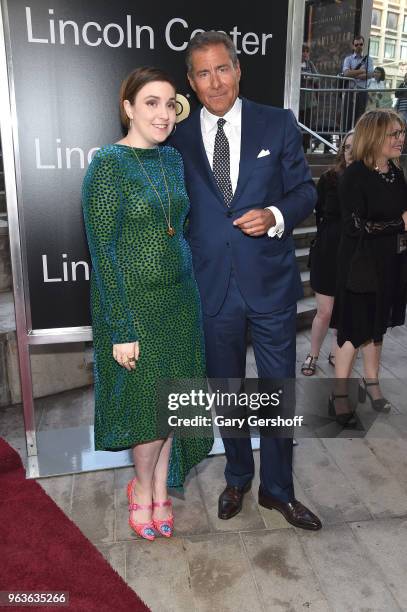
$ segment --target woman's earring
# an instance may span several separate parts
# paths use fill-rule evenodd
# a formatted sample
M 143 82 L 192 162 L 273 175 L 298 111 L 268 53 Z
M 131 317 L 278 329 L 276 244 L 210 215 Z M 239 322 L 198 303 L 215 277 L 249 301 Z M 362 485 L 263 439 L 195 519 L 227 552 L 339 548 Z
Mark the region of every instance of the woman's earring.
M 133 124 L 133 117 L 131 117 L 130 120 L 129 125 L 129 129 L 131 129 Z
M 175 134 L 177 127 L 176 123 L 175 123 L 172 131 L 170 135 L 171 136 L 173 136 Z

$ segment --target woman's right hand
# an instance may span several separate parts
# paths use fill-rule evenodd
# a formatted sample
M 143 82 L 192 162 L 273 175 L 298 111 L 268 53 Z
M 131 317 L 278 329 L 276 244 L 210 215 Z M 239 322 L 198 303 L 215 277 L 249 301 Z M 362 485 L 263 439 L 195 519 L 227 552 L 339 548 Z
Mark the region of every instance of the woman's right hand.
M 407 230 L 407 211 L 404 211 L 403 215 L 402 213 L 402 218 L 404 222 L 405 230 L 406 232 Z
M 125 368 L 129 371 L 135 369 L 140 353 L 139 343 L 137 340 L 136 342 L 117 344 L 113 344 L 113 357 L 121 366 Z

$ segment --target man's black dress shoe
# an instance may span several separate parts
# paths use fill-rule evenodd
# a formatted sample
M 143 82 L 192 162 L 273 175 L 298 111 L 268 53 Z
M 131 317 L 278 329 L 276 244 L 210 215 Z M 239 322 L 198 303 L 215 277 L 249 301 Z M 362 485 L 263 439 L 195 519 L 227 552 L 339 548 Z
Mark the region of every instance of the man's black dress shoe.
M 322 525 L 318 517 L 296 499 L 290 502 L 283 502 L 271 496 L 264 493 L 259 488 L 259 495 L 258 499 L 259 505 L 269 509 L 276 509 L 283 515 L 288 522 L 296 527 L 309 530 L 317 530 L 321 529 Z
M 219 519 L 227 520 L 237 515 L 241 511 L 244 494 L 250 490 L 251 486 L 251 482 L 249 482 L 243 487 L 231 486 L 227 485 L 225 489 L 219 497 L 218 508 L 218 515 Z

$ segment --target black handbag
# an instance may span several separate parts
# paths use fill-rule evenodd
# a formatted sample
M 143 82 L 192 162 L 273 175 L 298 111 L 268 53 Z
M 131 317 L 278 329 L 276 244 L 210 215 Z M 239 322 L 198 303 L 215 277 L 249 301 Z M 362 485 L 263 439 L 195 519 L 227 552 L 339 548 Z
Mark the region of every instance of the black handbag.
M 372 254 L 369 243 L 365 241 L 364 232 L 364 225 L 363 220 L 360 220 L 360 237 L 355 251 L 351 259 L 346 288 L 355 293 L 374 293 L 378 291 L 378 277 L 376 263 Z

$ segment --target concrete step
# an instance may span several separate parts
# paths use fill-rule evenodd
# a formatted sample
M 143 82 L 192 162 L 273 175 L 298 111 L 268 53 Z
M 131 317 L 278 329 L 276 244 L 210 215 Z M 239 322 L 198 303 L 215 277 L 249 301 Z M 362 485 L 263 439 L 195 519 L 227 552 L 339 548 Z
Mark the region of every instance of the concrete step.
M 312 176 L 314 180 L 319 179 L 320 176 L 325 172 L 326 172 L 330 165 L 310 165 L 310 168 Z
M 306 154 L 307 161 L 310 166 L 315 165 L 322 165 L 329 166 L 333 164 L 335 159 L 335 154 L 329 154 L 317 152 L 311 153 Z
M 309 226 L 307 227 L 299 227 L 295 228 L 293 232 L 293 236 L 295 244 L 295 249 L 304 248 L 309 248 L 311 240 L 315 237 L 316 233 L 316 226 Z
M 297 302 L 297 330 L 305 329 L 310 327 L 313 319 L 316 313 L 316 303 L 314 297 L 305 297 Z
M 305 247 L 303 248 L 299 248 L 295 250 L 296 259 L 300 272 L 307 271 L 308 269 L 307 264 L 308 262 L 309 248 Z
M 298 225 L 298 227 L 311 227 L 315 226 L 316 220 L 314 212 L 312 212 L 307 218 Z
M 309 269 L 304 271 L 300 272 L 302 284 L 304 292 L 304 297 L 312 297 L 314 294 L 310 284 L 310 273 Z

